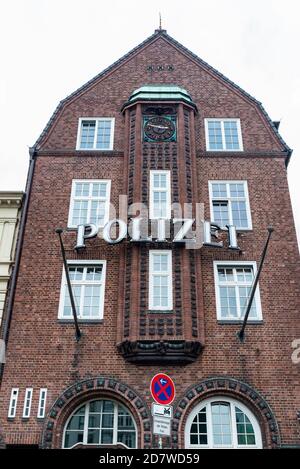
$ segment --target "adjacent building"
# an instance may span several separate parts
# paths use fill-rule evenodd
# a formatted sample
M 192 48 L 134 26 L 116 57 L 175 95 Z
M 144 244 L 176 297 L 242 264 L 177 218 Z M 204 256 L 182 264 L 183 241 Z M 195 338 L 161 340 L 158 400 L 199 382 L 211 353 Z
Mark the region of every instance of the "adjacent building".
M 7 345 L 7 362 L 3 368 L 0 414 L 2 445 L 7 447 L 29 445 L 44 448 L 67 448 L 97 446 L 140 448 L 158 447 L 158 436 L 153 434 L 150 381 L 157 373 L 164 372 L 174 380 L 176 389 L 170 435 L 163 437 L 163 448 L 267 448 L 300 447 L 300 367 L 292 361 L 292 342 L 300 336 L 299 312 L 300 306 L 299 257 L 286 173 L 291 151 L 259 102 L 168 35 L 165 30 L 159 29 L 145 41 L 60 103 L 32 150 L 27 190 L 26 222 L 13 305 L 9 311 L 10 327 Z M 249 316 L 244 343 L 237 338 L 270 225 L 274 227 L 262 273 Z M 76 339 L 73 314 L 58 236 L 56 228 L 65 229 L 62 235 L 81 336 Z M 163 383 L 160 395 L 163 403 L 168 392 Z M 189 242 L 178 232 L 188 227 Z M 201 237 L 193 241 L 195 231 Z M 126 224 L 132 231 L 126 235 Z
M 1 326 L 2 320 L 8 285 L 12 271 L 15 255 L 15 250 L 18 230 L 22 204 L 23 196 L 23 192 L 16 192 L 11 191 L 7 192 L 0 192 L 0 328 Z

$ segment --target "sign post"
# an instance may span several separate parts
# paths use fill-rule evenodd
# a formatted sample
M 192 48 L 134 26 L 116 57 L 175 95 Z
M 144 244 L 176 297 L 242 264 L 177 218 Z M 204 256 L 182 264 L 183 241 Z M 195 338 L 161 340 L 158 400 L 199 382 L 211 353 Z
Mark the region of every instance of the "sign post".
M 150 390 L 151 394 L 156 403 L 152 403 L 153 429 L 153 433 L 159 435 L 159 448 L 162 449 L 162 436 L 171 436 L 171 420 L 173 416 L 173 407 L 169 405 L 173 402 L 175 395 L 175 386 L 173 380 L 167 375 L 163 373 L 158 373 L 151 379 Z

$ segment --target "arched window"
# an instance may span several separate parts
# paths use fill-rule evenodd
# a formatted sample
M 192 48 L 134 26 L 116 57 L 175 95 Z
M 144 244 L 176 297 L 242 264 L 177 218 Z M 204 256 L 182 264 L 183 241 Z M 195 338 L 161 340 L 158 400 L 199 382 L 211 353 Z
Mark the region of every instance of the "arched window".
M 68 420 L 65 427 L 63 443 L 63 448 L 71 448 L 80 442 L 84 445 L 116 445 L 121 443 L 129 448 L 136 448 L 137 431 L 135 422 L 132 416 L 124 406 L 112 400 L 95 400 L 90 401 L 83 405 L 74 412 Z
M 218 397 L 205 400 L 197 405 L 190 414 L 187 419 L 185 430 L 185 448 L 191 448 L 262 448 L 262 439 L 259 425 L 255 417 L 250 410 L 238 401 L 222 397 Z

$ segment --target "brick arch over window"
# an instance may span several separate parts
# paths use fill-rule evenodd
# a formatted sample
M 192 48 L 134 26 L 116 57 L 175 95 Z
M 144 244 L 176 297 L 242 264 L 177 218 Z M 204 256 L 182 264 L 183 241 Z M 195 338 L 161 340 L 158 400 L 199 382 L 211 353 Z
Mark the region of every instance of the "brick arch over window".
M 185 392 L 182 397 L 177 400 L 177 404 L 174 410 L 174 418 L 172 424 L 172 446 L 174 449 L 179 448 L 184 448 L 184 443 L 185 427 L 188 416 L 194 407 L 202 401 L 210 397 L 217 396 L 231 397 L 243 403 L 256 417 L 260 426 L 264 448 L 275 448 L 280 447 L 280 436 L 277 422 L 274 414 L 266 401 L 257 391 L 247 384 L 232 378 L 222 377 L 216 377 L 204 380 L 188 388 Z
M 105 398 L 112 399 L 121 403 L 130 411 L 137 425 L 137 437 L 138 447 L 149 449 L 151 442 L 151 422 L 149 410 L 144 400 L 131 388 L 125 384 L 113 378 L 105 377 L 98 377 L 80 381 L 63 391 L 63 392 L 53 404 L 45 420 L 42 438 L 41 447 L 46 449 L 55 448 L 61 448 L 65 424 L 68 418 L 74 411 L 79 406 L 90 400 L 100 398 Z

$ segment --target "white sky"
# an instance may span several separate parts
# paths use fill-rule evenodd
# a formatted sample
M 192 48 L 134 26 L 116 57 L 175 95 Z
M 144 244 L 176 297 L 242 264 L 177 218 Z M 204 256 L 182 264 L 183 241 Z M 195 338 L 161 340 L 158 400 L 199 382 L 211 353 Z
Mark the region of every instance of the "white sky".
M 272 120 L 281 120 L 280 132 L 287 143 L 294 151 L 288 170 L 289 183 L 299 239 L 300 235 L 300 203 L 299 198 L 300 150 L 299 127 L 300 103 L 300 64 L 299 57 L 300 35 L 300 4 L 299 0 L 218 0 L 154 0 L 150 2 L 134 0 L 13 0 L 6 2 L 2 0 L 0 4 L 0 128 L 1 136 L 0 159 L 0 190 L 24 190 L 28 165 L 28 147 L 33 145 L 60 100 L 72 92 L 153 33 L 158 26 L 158 11 L 162 13 L 162 26 L 173 37 L 236 83 L 257 99 L 262 102 Z

